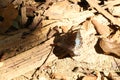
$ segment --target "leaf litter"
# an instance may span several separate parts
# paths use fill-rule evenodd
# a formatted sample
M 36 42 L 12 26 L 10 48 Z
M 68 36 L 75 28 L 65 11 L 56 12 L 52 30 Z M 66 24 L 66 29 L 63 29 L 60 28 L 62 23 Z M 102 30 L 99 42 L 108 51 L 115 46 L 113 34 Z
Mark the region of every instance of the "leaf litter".
M 119 4 L 120 4 L 119 0 L 65 0 L 48 0 L 41 2 L 43 1 L 31 0 L 14 0 L 13 2 L 8 4 L 14 4 L 14 6 L 9 7 L 9 5 L 5 8 L 4 7 L 0 8 L 1 12 L 3 10 L 7 8 L 11 10 L 12 11 L 5 10 L 6 12 L 1 13 L 0 11 L 0 16 L 4 17 L 5 21 L 7 19 L 9 24 L 4 23 L 4 20 L 0 21 L 1 29 L 3 26 L 4 30 L 0 30 L 0 33 L 5 33 L 10 27 L 14 26 L 18 27 L 18 25 L 16 25 L 12 24 L 14 20 L 18 17 L 16 16 L 21 16 L 21 19 L 16 23 L 20 23 L 19 27 L 22 29 L 23 28 L 29 28 L 30 30 L 35 29 L 33 30 L 42 29 L 37 27 L 50 27 L 48 34 L 46 35 L 49 35 L 47 39 L 52 37 L 55 36 L 55 38 L 59 38 L 58 42 L 53 44 L 55 48 L 54 47 L 53 54 L 58 53 L 57 58 L 58 56 L 58 59 L 46 64 L 42 65 L 42 68 L 39 69 L 36 74 L 38 76 L 32 76 L 32 80 L 87 80 L 119 80 L 120 62 L 119 58 L 120 56 L 120 48 L 119 44 L 120 36 L 119 28 L 120 24 L 119 13 Z M 32 73 L 28 72 L 28 73 L 24 74 L 24 76 L 20 76 L 12 80 L 22 80 L 22 79 L 26 80 L 31 78 Z M 2 14 L 11 14 L 11 12 L 16 15 L 10 16 L 11 15 L 5 16 Z M 77 34 L 72 34 L 73 30 L 77 30 Z M 69 41 L 73 39 L 74 36 L 76 38 L 71 42 Z M 57 25 L 57 30 L 54 31 L 54 29 Z M 77 49 L 76 47 L 77 45 L 81 46 Z M 56 46 L 60 48 L 56 50 L 55 52 Z M 78 56 L 73 56 L 77 52 Z M 72 56 L 70 52 L 70 51 L 73 51 Z M 53 31 L 53 34 L 50 32 L 51 31 Z M 59 59 L 59 54 L 61 58 Z M 73 69 L 75 69 L 76 68 L 75 72 Z M 18 11 L 21 10 L 20 12 Z M 70 36 L 67 35 L 69 34 Z M 80 36 L 77 35 L 79 34 Z

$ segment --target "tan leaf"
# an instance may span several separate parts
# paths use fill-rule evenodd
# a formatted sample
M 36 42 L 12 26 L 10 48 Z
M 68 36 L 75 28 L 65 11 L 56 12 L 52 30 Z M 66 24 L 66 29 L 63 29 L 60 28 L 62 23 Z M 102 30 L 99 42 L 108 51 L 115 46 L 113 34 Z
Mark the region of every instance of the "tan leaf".
M 97 80 L 97 77 L 93 75 L 89 75 L 85 76 L 82 80 Z

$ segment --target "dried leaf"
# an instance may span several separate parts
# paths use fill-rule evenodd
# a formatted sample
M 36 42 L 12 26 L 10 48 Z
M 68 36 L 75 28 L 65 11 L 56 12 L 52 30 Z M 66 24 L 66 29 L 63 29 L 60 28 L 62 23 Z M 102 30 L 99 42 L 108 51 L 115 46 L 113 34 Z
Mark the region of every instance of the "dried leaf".
M 114 24 L 120 26 L 120 21 L 109 13 L 100 6 L 97 4 L 95 0 L 86 0 L 92 7 L 96 8 L 97 11 L 101 13 L 107 18 Z
M 0 29 L 0 33 L 3 33 L 7 31 L 11 26 L 14 20 L 14 18 L 15 20 L 18 15 L 18 11 L 15 9 L 13 4 L 9 4 L 6 8 L 2 8 L 0 9 L 1 13 L 0 11 L 0 16 L 2 16 L 4 18 L 2 22 L 0 22 L 0 28 L 3 28 L 1 29 Z
M 112 80 L 120 80 L 119 71 L 118 73 L 116 72 L 111 72 L 108 74 L 108 78 Z
M 0 0 L 0 7 L 5 7 L 13 1 L 14 0 Z
M 97 21 L 98 20 L 94 18 L 92 19 L 91 20 L 91 21 L 97 31 L 100 35 L 104 35 L 105 37 L 109 36 L 111 32 L 109 26 L 105 25 L 102 24 Z
M 56 73 L 54 73 L 50 75 L 51 79 L 55 79 L 66 80 L 66 78 L 64 74 Z
M 57 2 L 57 3 L 52 5 L 49 9 L 45 11 L 44 15 L 49 17 L 49 19 L 57 19 L 68 18 L 74 16 L 74 14 L 79 12 L 80 11 L 80 7 L 77 5 L 71 5 L 68 1 L 64 0 L 66 1 Z
M 109 54 L 112 53 L 120 57 L 120 31 L 119 30 L 114 34 L 112 35 L 107 38 L 105 38 L 101 39 L 99 45 L 100 43 L 100 46 L 103 50 L 105 53 L 105 54 Z
M 85 76 L 82 80 L 97 80 L 97 77 L 93 75 L 89 75 Z
M 70 28 L 66 26 L 61 26 L 61 28 L 65 34 L 66 33 L 68 32 Z

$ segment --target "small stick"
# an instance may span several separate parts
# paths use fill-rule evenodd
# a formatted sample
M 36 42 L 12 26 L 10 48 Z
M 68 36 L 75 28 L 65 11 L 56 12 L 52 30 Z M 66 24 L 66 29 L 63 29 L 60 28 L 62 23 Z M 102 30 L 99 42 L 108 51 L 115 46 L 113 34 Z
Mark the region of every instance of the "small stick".
M 45 64 L 49 57 L 54 48 L 54 46 L 52 46 L 51 50 L 44 61 L 41 66 L 38 67 L 34 72 L 31 77 L 33 77 L 29 80 L 33 80 L 34 75 L 36 75 L 36 73 L 39 69 L 40 70 L 41 67 Z
M 120 71 L 119 65 L 114 57 L 113 58 L 113 59 L 116 64 L 119 71 Z
M 105 4 L 106 5 L 102 7 L 105 9 L 108 8 L 112 6 L 113 7 L 115 5 L 119 5 L 120 4 L 120 0 L 112 0 L 114 1 L 110 1 Z
M 87 2 L 99 12 L 105 16 L 107 18 L 114 24 L 120 26 L 120 21 L 116 20 L 118 19 L 114 17 L 109 13 L 101 7 L 94 1 L 96 0 L 86 0 Z

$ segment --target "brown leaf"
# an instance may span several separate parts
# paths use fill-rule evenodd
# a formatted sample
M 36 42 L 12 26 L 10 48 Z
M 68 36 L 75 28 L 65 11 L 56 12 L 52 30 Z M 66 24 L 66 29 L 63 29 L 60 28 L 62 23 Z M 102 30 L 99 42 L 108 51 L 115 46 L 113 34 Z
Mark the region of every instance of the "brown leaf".
M 10 4 L 13 0 L 0 0 L 0 7 L 5 7 Z
M 6 8 L 0 8 L 0 12 L 1 10 L 0 15 L 0 16 L 4 18 L 2 22 L 0 22 L 0 29 L 1 27 L 0 32 L 0 33 L 4 33 L 5 32 L 10 28 L 12 24 L 14 19 L 16 19 L 16 18 L 18 15 L 18 11 L 15 9 L 13 4 L 9 4 Z
M 112 53 L 120 57 L 120 31 L 118 30 L 115 34 L 108 37 L 109 38 L 104 38 L 100 40 L 100 44 L 99 42 L 101 48 L 102 48 L 105 53 L 105 54 L 109 54 Z
M 64 74 L 58 73 L 54 73 L 50 75 L 51 79 L 55 79 L 66 80 L 66 78 Z

